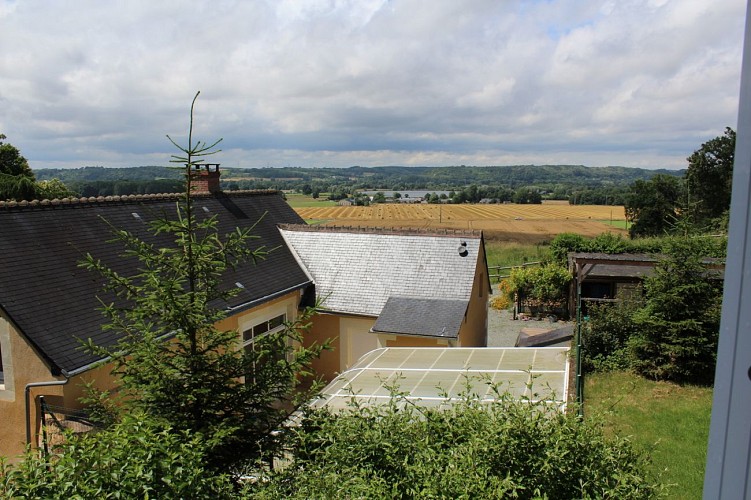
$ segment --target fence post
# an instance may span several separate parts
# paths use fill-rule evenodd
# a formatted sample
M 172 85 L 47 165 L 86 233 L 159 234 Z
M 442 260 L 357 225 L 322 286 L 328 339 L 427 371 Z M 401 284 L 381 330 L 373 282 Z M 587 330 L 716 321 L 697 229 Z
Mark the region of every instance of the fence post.
M 49 453 L 48 444 L 48 438 L 46 428 L 46 404 L 44 395 L 37 396 L 39 400 L 40 416 L 40 427 L 42 434 L 42 445 L 43 455 L 45 459 L 47 458 Z

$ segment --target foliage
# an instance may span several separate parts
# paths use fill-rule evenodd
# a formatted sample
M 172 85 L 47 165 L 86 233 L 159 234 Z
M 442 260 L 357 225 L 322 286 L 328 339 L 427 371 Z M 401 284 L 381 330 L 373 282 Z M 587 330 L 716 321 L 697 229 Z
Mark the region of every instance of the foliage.
M 70 190 L 57 178 L 37 182 L 27 160 L 21 155 L 19 150 L 11 144 L 2 142 L 7 136 L 0 134 L 0 200 L 14 200 L 18 201 L 25 200 L 62 198 L 76 195 L 76 193 Z
M 694 240 L 684 240 L 676 239 L 671 242 L 667 258 L 659 262 L 655 269 L 655 274 L 645 280 L 646 305 L 633 316 L 638 332 L 629 342 L 636 370 L 649 378 L 682 382 L 711 383 L 714 376 L 722 297 L 722 277 L 704 263 L 703 247 Z
M 594 238 L 586 238 L 580 235 L 572 233 L 560 233 L 550 244 L 550 251 L 554 261 L 562 265 L 567 265 L 567 256 L 569 252 L 583 252 L 617 254 L 630 253 L 643 253 L 652 254 L 669 252 L 672 247 L 678 242 L 686 240 L 684 235 L 676 235 L 628 240 L 618 234 L 608 233 L 603 233 Z M 709 237 L 698 235 L 691 235 L 692 244 L 696 251 L 706 257 L 722 258 L 726 255 L 727 237 Z
M 122 421 L 105 430 L 94 433 L 67 436 L 65 443 L 48 456 L 29 451 L 17 466 L 11 467 L 0 462 L 0 496 L 4 498 L 52 498 L 57 499 L 82 498 L 231 498 L 232 486 L 227 476 L 210 474 L 205 467 L 205 446 L 200 436 L 179 430 L 142 414 L 124 415 Z
M 670 231 L 679 214 L 678 208 L 683 197 L 684 188 L 679 178 L 667 175 L 657 175 L 647 181 L 638 180 L 630 186 L 630 191 L 626 198 L 625 208 L 627 220 L 632 223 L 630 233 L 631 237 L 661 235 Z
M 29 177 L 32 181 L 35 180 L 34 174 L 29 165 L 27 160 L 21 155 L 19 150 L 9 143 L 3 142 L 6 138 L 5 134 L 0 134 L 0 173 L 12 176 L 18 176 Z
M 517 190 L 514 194 L 512 200 L 514 203 L 521 204 L 540 204 L 542 199 L 540 193 L 536 190 L 529 188 L 525 187 Z
M 695 223 L 701 223 L 720 217 L 729 209 L 730 205 L 736 134 L 730 127 L 726 127 L 724 134 L 702 144 L 687 160 L 689 164 L 686 174 L 686 181 L 688 185 L 691 214 Z
M 513 294 L 509 280 L 503 280 L 498 284 L 499 293 L 492 298 L 490 302 L 490 307 L 496 310 L 503 310 L 508 308 L 512 305 L 511 301 Z
M 194 142 L 192 134 L 194 97 L 187 146 L 177 146 L 183 154 L 172 158 L 184 166 L 186 192 L 173 217 L 164 216 L 149 223 L 153 240 L 146 240 L 113 227 L 114 239 L 125 247 L 123 258 L 138 261 L 138 272 L 132 276 L 125 276 L 89 255 L 81 265 L 105 277 L 105 291 L 117 295 L 118 301 L 101 304 L 109 323 L 105 327 L 117 332 L 121 339 L 115 346 L 105 347 L 88 344 L 90 349 L 102 357 L 110 357 L 125 393 L 127 406 L 168 422 L 174 429 L 200 435 L 206 444 L 206 464 L 210 469 L 226 471 L 241 461 L 271 453 L 277 444 L 271 432 L 286 416 L 284 401 L 290 397 L 299 375 L 320 349 L 292 348 L 301 341 L 298 329 L 306 323 L 309 313 L 304 314 L 280 332 L 257 339 L 253 349 L 241 350 L 237 331 L 219 331 L 214 325 L 226 315 L 220 304 L 239 293 L 238 287 L 221 286 L 221 275 L 241 262 L 263 258 L 268 252 L 262 245 L 252 250 L 250 245 L 256 238 L 246 229 L 238 229 L 224 236 L 218 234 L 216 217 L 197 218 L 191 203 L 192 171 L 200 159 L 215 152 L 217 141 L 210 145 L 200 141 Z
M 641 305 L 641 289 L 637 289 L 627 297 L 617 297 L 621 301 L 610 304 L 588 304 L 588 313 L 589 319 L 583 323 L 581 332 L 583 345 L 582 356 L 582 364 L 585 371 L 609 371 L 629 368 L 631 364 L 628 342 L 637 332 L 637 327 L 633 320 L 633 315 Z
M 482 404 L 474 394 L 446 408 L 418 408 L 395 399 L 385 407 L 354 408 L 335 415 L 323 410 L 309 412 L 299 427 L 292 428 L 291 466 L 270 475 L 268 482 L 258 482 L 250 491 L 255 498 L 475 498 L 652 498 L 660 489 L 645 472 L 648 460 L 625 439 L 606 439 L 599 426 L 585 422 L 575 416 L 552 410 L 543 403 L 512 401 L 508 395 L 499 394 L 496 402 Z
M 565 267 L 554 264 L 548 264 L 537 267 L 519 267 L 513 269 L 508 280 L 508 287 L 514 292 L 523 293 L 525 298 L 534 300 L 545 306 L 555 306 L 560 304 L 566 297 L 568 284 L 572 281 L 572 275 Z
M 16 176 L 0 173 L 0 200 L 31 200 L 35 198 L 36 186 L 33 177 L 23 176 L 22 175 Z
M 70 189 L 61 181 L 55 178 L 48 180 L 44 180 L 36 182 L 36 198 L 41 199 L 47 199 L 51 200 L 56 198 L 59 199 L 67 197 L 77 196 L 76 192 Z

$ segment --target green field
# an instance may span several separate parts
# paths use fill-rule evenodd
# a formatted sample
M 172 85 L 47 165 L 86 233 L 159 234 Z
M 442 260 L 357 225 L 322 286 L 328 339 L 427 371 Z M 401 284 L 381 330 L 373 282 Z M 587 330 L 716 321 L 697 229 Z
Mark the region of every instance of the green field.
M 624 229 L 628 230 L 630 225 L 628 221 L 624 220 L 600 220 L 600 222 L 604 223 L 616 228 L 623 229 Z
M 317 200 L 308 195 L 293 193 L 287 193 L 286 196 L 287 203 L 293 208 L 328 207 L 337 205 L 337 202 L 327 200 L 328 194 L 323 192 Z
M 701 499 L 713 393 L 711 388 L 650 381 L 630 373 L 617 372 L 589 375 L 585 380 L 585 391 L 584 396 L 586 417 L 603 418 L 607 432 L 630 437 L 637 446 L 648 451 L 652 457 L 652 469 L 655 474 L 661 474 L 661 483 L 669 485 L 668 498 L 685 499 Z

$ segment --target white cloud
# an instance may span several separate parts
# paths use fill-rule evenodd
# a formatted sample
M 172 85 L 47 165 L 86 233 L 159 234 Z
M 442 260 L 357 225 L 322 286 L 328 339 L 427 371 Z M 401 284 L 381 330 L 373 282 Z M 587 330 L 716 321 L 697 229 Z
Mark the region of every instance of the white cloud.
M 225 1 L 191 3 L 134 1 L 114 5 L 93 0 L 0 2 L 0 130 L 29 158 L 33 166 L 130 165 L 166 163 L 171 150 L 163 134 L 184 135 L 191 97 L 200 89 L 196 123 L 199 135 L 224 138 L 226 163 L 233 166 L 447 164 L 570 163 L 682 168 L 689 152 L 736 121 L 745 4 L 743 0 L 509 1 L 479 0 L 468 2 L 414 0 L 237 2 Z

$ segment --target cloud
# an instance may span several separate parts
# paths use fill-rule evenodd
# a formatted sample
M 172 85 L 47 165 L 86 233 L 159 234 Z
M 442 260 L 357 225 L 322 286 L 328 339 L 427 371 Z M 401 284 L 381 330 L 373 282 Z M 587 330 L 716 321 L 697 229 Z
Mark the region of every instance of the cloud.
M 200 89 L 195 131 L 206 138 L 224 137 L 225 162 L 233 166 L 331 166 L 397 164 L 414 165 L 557 163 L 682 168 L 690 151 L 736 122 L 745 3 L 741 0 L 650 0 L 422 1 L 412 0 L 233 2 L 134 1 L 118 4 L 79 0 L 68 2 L 0 2 L 0 129 L 36 167 L 98 165 L 118 166 L 166 163 L 172 150 L 163 135 L 185 136 L 190 99 Z

